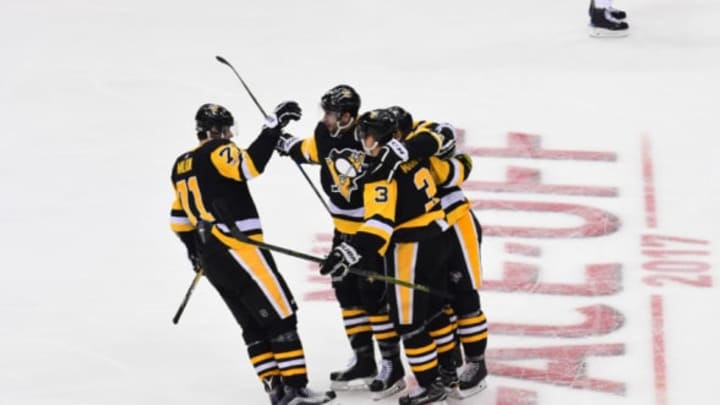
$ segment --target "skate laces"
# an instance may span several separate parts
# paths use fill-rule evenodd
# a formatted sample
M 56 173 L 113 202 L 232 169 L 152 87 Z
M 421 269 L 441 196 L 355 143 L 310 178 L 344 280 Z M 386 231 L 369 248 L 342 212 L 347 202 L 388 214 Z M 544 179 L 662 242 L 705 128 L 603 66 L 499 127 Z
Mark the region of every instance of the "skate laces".
M 465 368 L 459 377 L 460 381 L 465 382 L 472 382 L 475 377 L 480 369 L 480 362 L 469 362 L 465 364 Z
M 390 377 L 392 372 L 393 367 L 393 363 L 392 360 L 387 359 L 383 359 L 381 369 L 376 379 L 382 381 L 383 383 L 389 380 Z

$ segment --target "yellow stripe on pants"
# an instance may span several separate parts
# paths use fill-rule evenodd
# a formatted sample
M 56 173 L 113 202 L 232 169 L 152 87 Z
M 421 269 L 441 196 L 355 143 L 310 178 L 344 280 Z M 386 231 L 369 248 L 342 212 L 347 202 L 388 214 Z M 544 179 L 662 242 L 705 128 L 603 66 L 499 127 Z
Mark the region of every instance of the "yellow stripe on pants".
M 476 227 L 472 215 L 468 214 L 459 219 L 455 226 L 455 230 L 461 245 L 463 253 L 474 288 L 478 289 L 482 286 L 481 271 L 481 258 L 480 245 Z
M 398 243 L 395 247 L 395 272 L 397 278 L 405 281 L 414 282 L 414 274 L 417 251 L 417 243 Z M 399 324 L 413 324 L 413 302 L 414 304 L 413 289 L 396 285 L 396 297 L 398 309 Z
M 259 248 L 248 246 L 241 249 L 235 248 L 230 250 L 231 255 L 248 271 L 250 275 L 256 282 L 282 319 L 289 317 L 292 313 L 286 296 L 281 286 L 274 273 L 266 262 Z

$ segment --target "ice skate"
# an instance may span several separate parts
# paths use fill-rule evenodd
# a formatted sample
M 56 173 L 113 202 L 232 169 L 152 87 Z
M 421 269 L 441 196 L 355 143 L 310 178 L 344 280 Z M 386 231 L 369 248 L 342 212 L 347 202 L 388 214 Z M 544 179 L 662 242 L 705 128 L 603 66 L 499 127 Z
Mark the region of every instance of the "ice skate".
M 462 398 L 459 392 L 459 384 L 460 382 L 459 377 L 455 368 L 450 368 L 439 366 L 440 381 L 442 382 L 445 391 L 450 398 L 460 399 Z
M 282 399 L 284 395 L 284 389 L 281 378 L 279 375 L 264 378 L 263 383 L 265 387 L 265 390 L 268 394 L 270 399 L 271 405 L 278 405 Z
M 446 398 L 447 398 L 447 394 L 439 377 L 437 380 L 427 387 L 418 387 L 416 391 L 400 398 L 398 404 L 401 405 L 424 405 L 428 404 L 441 405 L 447 405 Z
M 626 13 L 623 11 L 611 8 L 594 8 L 594 2 L 591 2 L 590 9 L 590 35 L 594 37 L 624 37 L 628 35 L 629 25 L 621 19 L 626 17 Z
M 278 405 L 306 405 L 329 404 L 336 396 L 335 391 L 315 392 L 305 387 L 300 388 L 287 386 L 284 387 L 284 394 Z
M 606 8 L 610 11 L 610 15 L 614 18 L 619 20 L 623 20 L 627 18 L 627 14 L 625 11 L 613 8 L 613 7 Z M 595 4 L 594 0 L 591 0 L 589 8 L 589 16 L 592 17 L 592 11 L 597 8 Z
M 373 355 L 359 355 L 354 354 L 348 366 L 345 370 L 335 371 L 330 374 L 331 385 L 331 389 L 338 391 L 363 390 L 369 389 L 369 385 L 377 373 L 377 367 Z
M 487 370 L 484 359 L 479 359 L 481 360 L 468 361 L 464 367 L 462 372 L 459 377 L 458 398 L 462 399 L 467 398 L 484 390 L 487 386 L 486 378 L 487 376 Z
M 406 385 L 404 378 L 404 369 L 399 357 L 391 359 L 383 359 L 380 373 L 375 378 L 369 385 L 370 390 L 373 394 L 373 399 L 377 401 L 390 396 L 405 389 Z

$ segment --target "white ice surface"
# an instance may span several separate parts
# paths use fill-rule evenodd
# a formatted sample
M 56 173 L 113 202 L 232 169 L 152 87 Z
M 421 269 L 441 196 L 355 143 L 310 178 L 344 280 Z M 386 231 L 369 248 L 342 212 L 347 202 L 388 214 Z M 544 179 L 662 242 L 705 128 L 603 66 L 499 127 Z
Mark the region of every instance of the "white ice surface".
M 491 335 L 489 349 L 590 344 L 623 344 L 624 355 L 588 358 L 587 375 L 625 383 L 624 396 L 490 375 L 488 391 L 464 403 L 501 405 L 500 387 L 534 391 L 539 404 L 714 404 L 720 333 L 715 316 L 720 299 L 717 288 L 695 288 L 677 283 L 656 289 L 643 283 L 641 234 L 654 233 L 708 240 L 707 256 L 696 258 L 712 266 L 705 274 L 717 279 L 720 188 L 718 97 L 720 84 L 720 3 L 709 0 L 675 2 L 639 0 L 615 4 L 628 11 L 632 33 L 626 39 L 600 40 L 587 37 L 587 2 L 510 0 L 501 2 L 377 1 L 344 2 L 236 1 L 4 1 L 0 2 L 0 122 L 3 126 L 0 165 L 0 257 L 3 267 L 0 289 L 0 405 L 263 404 L 267 401 L 247 360 L 240 330 L 208 282 L 200 283 L 178 327 L 169 322 L 192 277 L 182 246 L 168 229 L 167 215 L 172 196 L 169 175 L 174 156 L 194 145 L 193 116 L 199 104 L 211 101 L 229 106 L 238 121 L 239 145 L 246 145 L 260 129 L 261 116 L 230 70 L 213 60 L 218 53 L 234 63 L 266 109 L 285 99 L 297 99 L 304 108 L 304 119 L 290 128 L 299 135 L 309 135 L 319 117 L 318 97 L 336 83 L 351 83 L 362 95 L 364 109 L 400 103 L 420 118 L 450 121 L 467 131 L 466 146 L 504 148 L 508 131 L 541 134 L 543 148 L 617 152 L 616 162 L 557 161 L 476 157 L 472 181 L 503 181 L 506 165 L 540 169 L 543 183 L 616 187 L 619 195 L 611 198 L 501 193 L 473 193 L 474 198 L 577 203 L 608 210 L 622 220 L 619 231 L 601 238 L 542 240 L 486 237 L 483 250 L 486 278 L 500 279 L 506 241 L 542 245 L 542 257 L 535 259 L 544 282 L 582 282 L 578 269 L 589 263 L 621 263 L 623 291 L 608 297 L 579 297 L 483 292 L 483 304 L 491 323 L 572 324 L 582 321 L 573 308 L 596 304 L 610 305 L 624 315 L 625 324 L 608 335 L 576 338 Z M 331 221 L 293 164 L 276 156 L 252 188 L 269 242 L 309 252 L 315 234 L 331 230 Z M 300 324 L 313 388 L 326 387 L 328 371 L 343 366 L 349 353 L 336 304 L 302 300 L 304 293 L 323 287 L 306 280 L 312 273 L 304 262 L 277 255 L 279 265 L 300 300 Z M 656 386 L 650 306 L 651 295 L 663 299 L 666 388 Z M 482 223 L 499 225 L 576 226 L 576 219 L 494 211 L 477 212 Z M 646 227 L 641 153 L 643 136 L 651 145 L 658 222 L 655 230 Z M 341 404 L 368 404 L 363 396 L 343 396 Z M 543 370 L 545 361 L 517 363 Z

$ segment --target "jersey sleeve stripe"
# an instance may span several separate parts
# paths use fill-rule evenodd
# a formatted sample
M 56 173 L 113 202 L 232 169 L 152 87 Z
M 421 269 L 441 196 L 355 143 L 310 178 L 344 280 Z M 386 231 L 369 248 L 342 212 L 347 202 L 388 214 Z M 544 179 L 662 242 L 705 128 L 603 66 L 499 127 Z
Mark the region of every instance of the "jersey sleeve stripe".
M 184 232 L 191 231 L 195 229 L 193 225 L 188 221 L 186 222 L 188 223 L 178 223 L 174 222 L 171 220 L 170 226 L 173 231 L 176 232 Z
M 329 208 L 332 215 L 341 215 L 346 217 L 362 219 L 364 218 L 364 211 L 365 213 L 364 207 L 357 208 L 353 209 L 343 209 L 338 207 L 331 201 L 329 201 Z
M 244 178 L 248 180 L 256 177 L 260 174 L 255 165 L 251 157 L 246 151 L 242 151 L 242 160 L 240 165 Z
M 358 231 L 358 233 L 363 232 L 372 235 L 376 236 L 382 240 L 382 244 L 378 250 L 378 255 L 384 256 L 387 249 L 389 245 L 393 232 L 392 226 L 387 224 L 380 220 L 374 219 L 370 219 L 363 224 Z
M 363 225 L 361 229 L 365 230 L 366 228 L 375 229 L 382 234 L 387 235 L 387 239 L 391 238 L 393 231 L 393 227 L 390 225 L 380 220 L 376 219 L 368 219 Z
M 333 217 L 333 223 L 335 228 L 340 232 L 344 234 L 353 235 L 357 233 L 360 228 L 363 224 L 363 222 L 361 219 L 355 220 L 349 220 L 337 217 Z
M 261 224 L 259 218 L 250 218 L 247 219 L 235 221 L 235 224 L 241 232 L 245 232 L 246 233 L 252 231 L 256 231 L 261 229 Z M 221 223 L 217 223 L 217 227 L 225 234 L 230 235 L 231 233 L 229 228 L 225 224 Z
M 447 160 L 450 162 L 452 168 L 451 171 L 452 176 L 449 182 L 443 186 L 446 187 L 457 186 L 461 185 L 462 181 L 461 175 L 462 171 L 462 168 L 459 162 L 455 159 L 451 159 Z
M 446 195 L 441 198 L 441 205 L 443 209 L 447 209 L 453 205 L 457 203 L 465 201 L 465 195 L 460 189 L 454 191 L 447 195 Z

